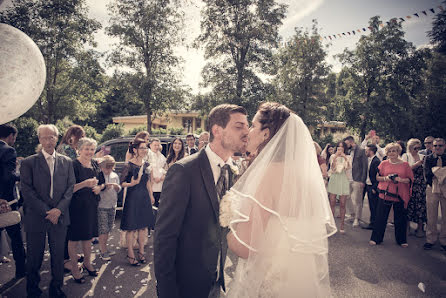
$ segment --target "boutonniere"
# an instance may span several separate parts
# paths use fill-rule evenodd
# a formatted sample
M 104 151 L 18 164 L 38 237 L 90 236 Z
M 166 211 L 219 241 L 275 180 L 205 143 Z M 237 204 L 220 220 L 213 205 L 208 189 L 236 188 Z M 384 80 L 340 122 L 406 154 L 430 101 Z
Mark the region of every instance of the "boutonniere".
M 233 164 L 229 164 L 229 166 L 233 174 L 237 176 L 240 174 L 238 166 L 232 163 Z

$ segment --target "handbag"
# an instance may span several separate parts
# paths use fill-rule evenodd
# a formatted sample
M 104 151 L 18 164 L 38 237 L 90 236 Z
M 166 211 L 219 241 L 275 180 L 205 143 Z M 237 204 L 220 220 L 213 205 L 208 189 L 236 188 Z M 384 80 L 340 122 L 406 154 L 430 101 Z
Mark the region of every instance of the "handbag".
M 4 205 L 8 205 L 6 207 L 2 207 L 1 210 L 2 210 L 0 214 L 0 228 L 4 228 L 7 227 L 20 223 L 21 219 L 21 214 L 17 211 L 12 211 L 9 206 L 15 203 L 17 203 L 17 199 L 11 201 L 4 204 Z

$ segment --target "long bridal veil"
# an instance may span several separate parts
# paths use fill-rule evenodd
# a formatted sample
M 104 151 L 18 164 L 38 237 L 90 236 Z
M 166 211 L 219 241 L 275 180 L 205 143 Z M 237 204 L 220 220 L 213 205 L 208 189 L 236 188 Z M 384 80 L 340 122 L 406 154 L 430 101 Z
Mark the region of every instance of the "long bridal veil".
M 328 237 L 336 233 L 336 226 L 330 208 L 324 183 L 317 160 L 312 138 L 308 129 L 300 117 L 292 113 L 279 130 L 229 192 L 232 199 L 233 216 L 229 226 L 236 239 L 251 251 L 248 258 L 239 260 L 233 281 L 229 286 L 229 297 L 331 297 L 328 264 Z M 243 225 L 249 226 L 248 233 L 240 231 Z

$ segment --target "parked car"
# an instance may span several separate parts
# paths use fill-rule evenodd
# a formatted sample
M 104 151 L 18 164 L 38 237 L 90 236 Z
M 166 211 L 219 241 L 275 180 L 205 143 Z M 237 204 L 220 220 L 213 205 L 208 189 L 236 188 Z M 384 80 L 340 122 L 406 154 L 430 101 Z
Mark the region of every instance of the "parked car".
M 102 151 L 104 155 L 110 155 L 114 157 L 116 161 L 115 172 L 120 176 L 124 167 L 125 163 L 125 157 L 128 150 L 129 144 L 134 138 L 134 136 L 125 136 L 113 139 L 112 139 L 98 145 L 96 152 Z M 155 135 L 151 135 L 150 139 L 157 138 L 160 140 L 162 147 L 162 154 L 167 157 L 167 154 L 173 140 L 179 137 L 185 142 L 185 136 L 183 135 L 179 136 L 175 135 L 165 135 L 161 136 Z M 118 194 L 118 208 L 122 207 L 122 203 L 123 191 Z

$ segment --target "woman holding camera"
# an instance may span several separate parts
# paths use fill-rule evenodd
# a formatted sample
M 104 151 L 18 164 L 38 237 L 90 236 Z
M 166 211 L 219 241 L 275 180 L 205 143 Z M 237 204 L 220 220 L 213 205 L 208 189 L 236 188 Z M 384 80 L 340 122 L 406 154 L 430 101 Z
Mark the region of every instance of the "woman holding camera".
M 379 196 L 376 218 L 374 227 L 369 244 L 372 245 L 380 244 L 383 240 L 389 214 L 390 210 L 393 205 L 394 213 L 395 237 L 397 244 L 403 247 L 409 247 L 406 240 L 407 212 L 407 208 L 411 193 L 412 183 L 414 179 L 412 170 L 408 163 L 403 161 L 399 157 L 402 150 L 401 146 L 397 143 L 390 143 L 385 148 L 387 159 L 380 164 L 378 168 L 379 171 L 377 175 Z

